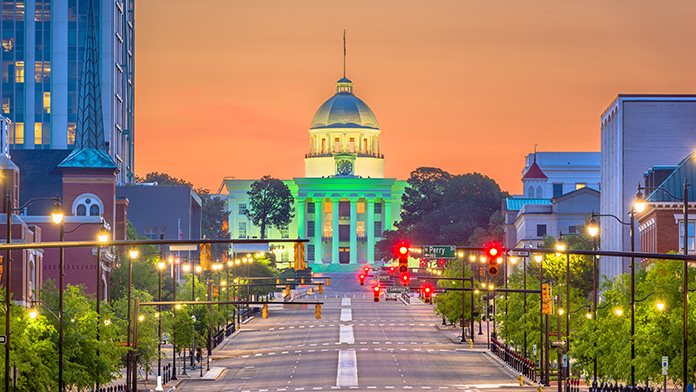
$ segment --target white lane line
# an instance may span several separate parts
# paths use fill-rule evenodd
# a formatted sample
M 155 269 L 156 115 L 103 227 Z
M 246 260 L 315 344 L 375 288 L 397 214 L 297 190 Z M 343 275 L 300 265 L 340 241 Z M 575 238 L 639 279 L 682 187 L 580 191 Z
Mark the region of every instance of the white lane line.
M 352 325 L 341 325 L 340 328 L 340 343 L 354 344 L 355 343 L 353 327 Z
M 341 304 L 341 306 L 351 306 L 351 299 L 349 298 L 343 298 Z
M 340 321 L 344 322 L 351 321 L 352 321 L 352 313 L 351 309 L 341 309 Z
M 340 350 L 338 357 L 338 365 L 336 382 L 336 386 L 358 386 L 357 362 L 356 353 L 354 350 Z

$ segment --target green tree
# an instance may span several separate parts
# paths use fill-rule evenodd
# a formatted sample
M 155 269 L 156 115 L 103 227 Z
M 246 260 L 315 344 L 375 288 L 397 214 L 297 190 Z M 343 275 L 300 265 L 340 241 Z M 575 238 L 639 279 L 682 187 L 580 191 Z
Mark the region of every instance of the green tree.
M 229 213 L 226 209 L 226 201 L 216 196 L 212 196 L 207 189 L 199 189 L 197 194 L 201 197 L 202 203 L 202 217 L 201 234 L 206 238 L 211 238 L 215 239 L 224 238 L 229 238 L 228 223 Z M 229 244 L 212 244 L 211 249 L 211 255 L 213 259 L 221 260 L 228 252 L 229 248 Z
M 251 188 L 247 193 L 250 199 L 250 208 L 245 213 L 249 220 L 256 226 L 260 226 L 261 232 L 261 238 L 266 238 L 266 227 L 284 228 L 288 226 L 294 216 L 294 199 L 289 189 L 285 183 L 278 179 L 269 176 L 265 176 L 251 184 Z
M 134 182 L 139 183 L 155 183 L 155 182 L 159 185 L 181 185 L 186 186 L 193 187 L 193 184 L 186 180 L 177 178 L 165 173 L 151 172 L 146 174 L 144 178 L 136 175 Z

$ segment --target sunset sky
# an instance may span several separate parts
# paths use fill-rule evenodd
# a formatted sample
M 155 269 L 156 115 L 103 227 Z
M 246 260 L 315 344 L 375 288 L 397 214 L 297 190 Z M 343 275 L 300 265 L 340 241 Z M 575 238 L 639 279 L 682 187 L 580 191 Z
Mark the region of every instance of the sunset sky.
M 599 117 L 619 93 L 696 94 L 696 1 L 690 0 L 671 1 L 639 0 L 433 0 L 304 1 L 294 0 L 143 0 L 136 2 L 136 173 L 165 172 L 216 192 L 224 176 L 253 180 L 267 174 L 283 179 L 304 176 L 304 155 L 309 149 L 308 127 L 317 108 L 335 93 L 335 82 L 343 76 L 343 29 L 347 30 L 347 77 L 355 83 L 354 93 L 371 107 L 379 121 L 386 176 L 404 179 L 418 166 L 436 166 L 453 173 L 481 172 L 497 181 L 503 189 L 515 194 L 521 193 L 521 173 L 525 156 L 538 144 L 539 151 L 599 151 L 600 134 Z

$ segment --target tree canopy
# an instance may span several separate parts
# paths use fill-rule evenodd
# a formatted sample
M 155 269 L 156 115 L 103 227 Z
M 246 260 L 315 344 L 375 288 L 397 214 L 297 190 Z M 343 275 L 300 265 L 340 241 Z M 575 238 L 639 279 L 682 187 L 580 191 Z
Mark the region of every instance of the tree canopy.
M 248 218 L 255 226 L 259 226 L 261 231 L 261 238 L 265 238 L 267 227 L 274 227 L 279 229 L 287 227 L 294 216 L 294 199 L 287 185 L 281 180 L 269 176 L 265 176 L 258 180 L 252 183 L 251 188 L 247 193 L 250 199 L 250 208 L 245 213 Z
M 408 181 L 409 186 L 403 194 L 401 220 L 396 224 L 397 228 L 396 234 L 387 230 L 383 235 L 383 240 L 376 245 L 381 258 L 390 258 L 395 241 L 407 239 L 414 243 L 422 244 L 463 245 L 480 246 L 491 240 L 502 241 L 502 216 L 500 209 L 502 199 L 508 196 L 495 181 L 479 173 L 472 173 L 453 175 L 438 168 L 420 167 L 412 172 Z

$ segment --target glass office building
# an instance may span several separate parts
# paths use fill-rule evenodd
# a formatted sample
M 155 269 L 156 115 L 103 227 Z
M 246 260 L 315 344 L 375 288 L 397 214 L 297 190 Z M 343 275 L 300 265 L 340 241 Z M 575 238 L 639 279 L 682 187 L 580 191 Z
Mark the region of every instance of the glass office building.
M 2 34 L 2 81 L 0 93 L 2 98 L 2 114 L 13 121 L 10 138 L 11 149 L 74 149 L 79 89 L 79 76 L 81 72 L 89 6 L 93 1 L 99 39 L 101 92 L 106 144 L 110 154 L 119 167 L 118 183 L 131 182 L 133 177 L 134 83 L 134 0 L 2 0 L 0 27 Z

